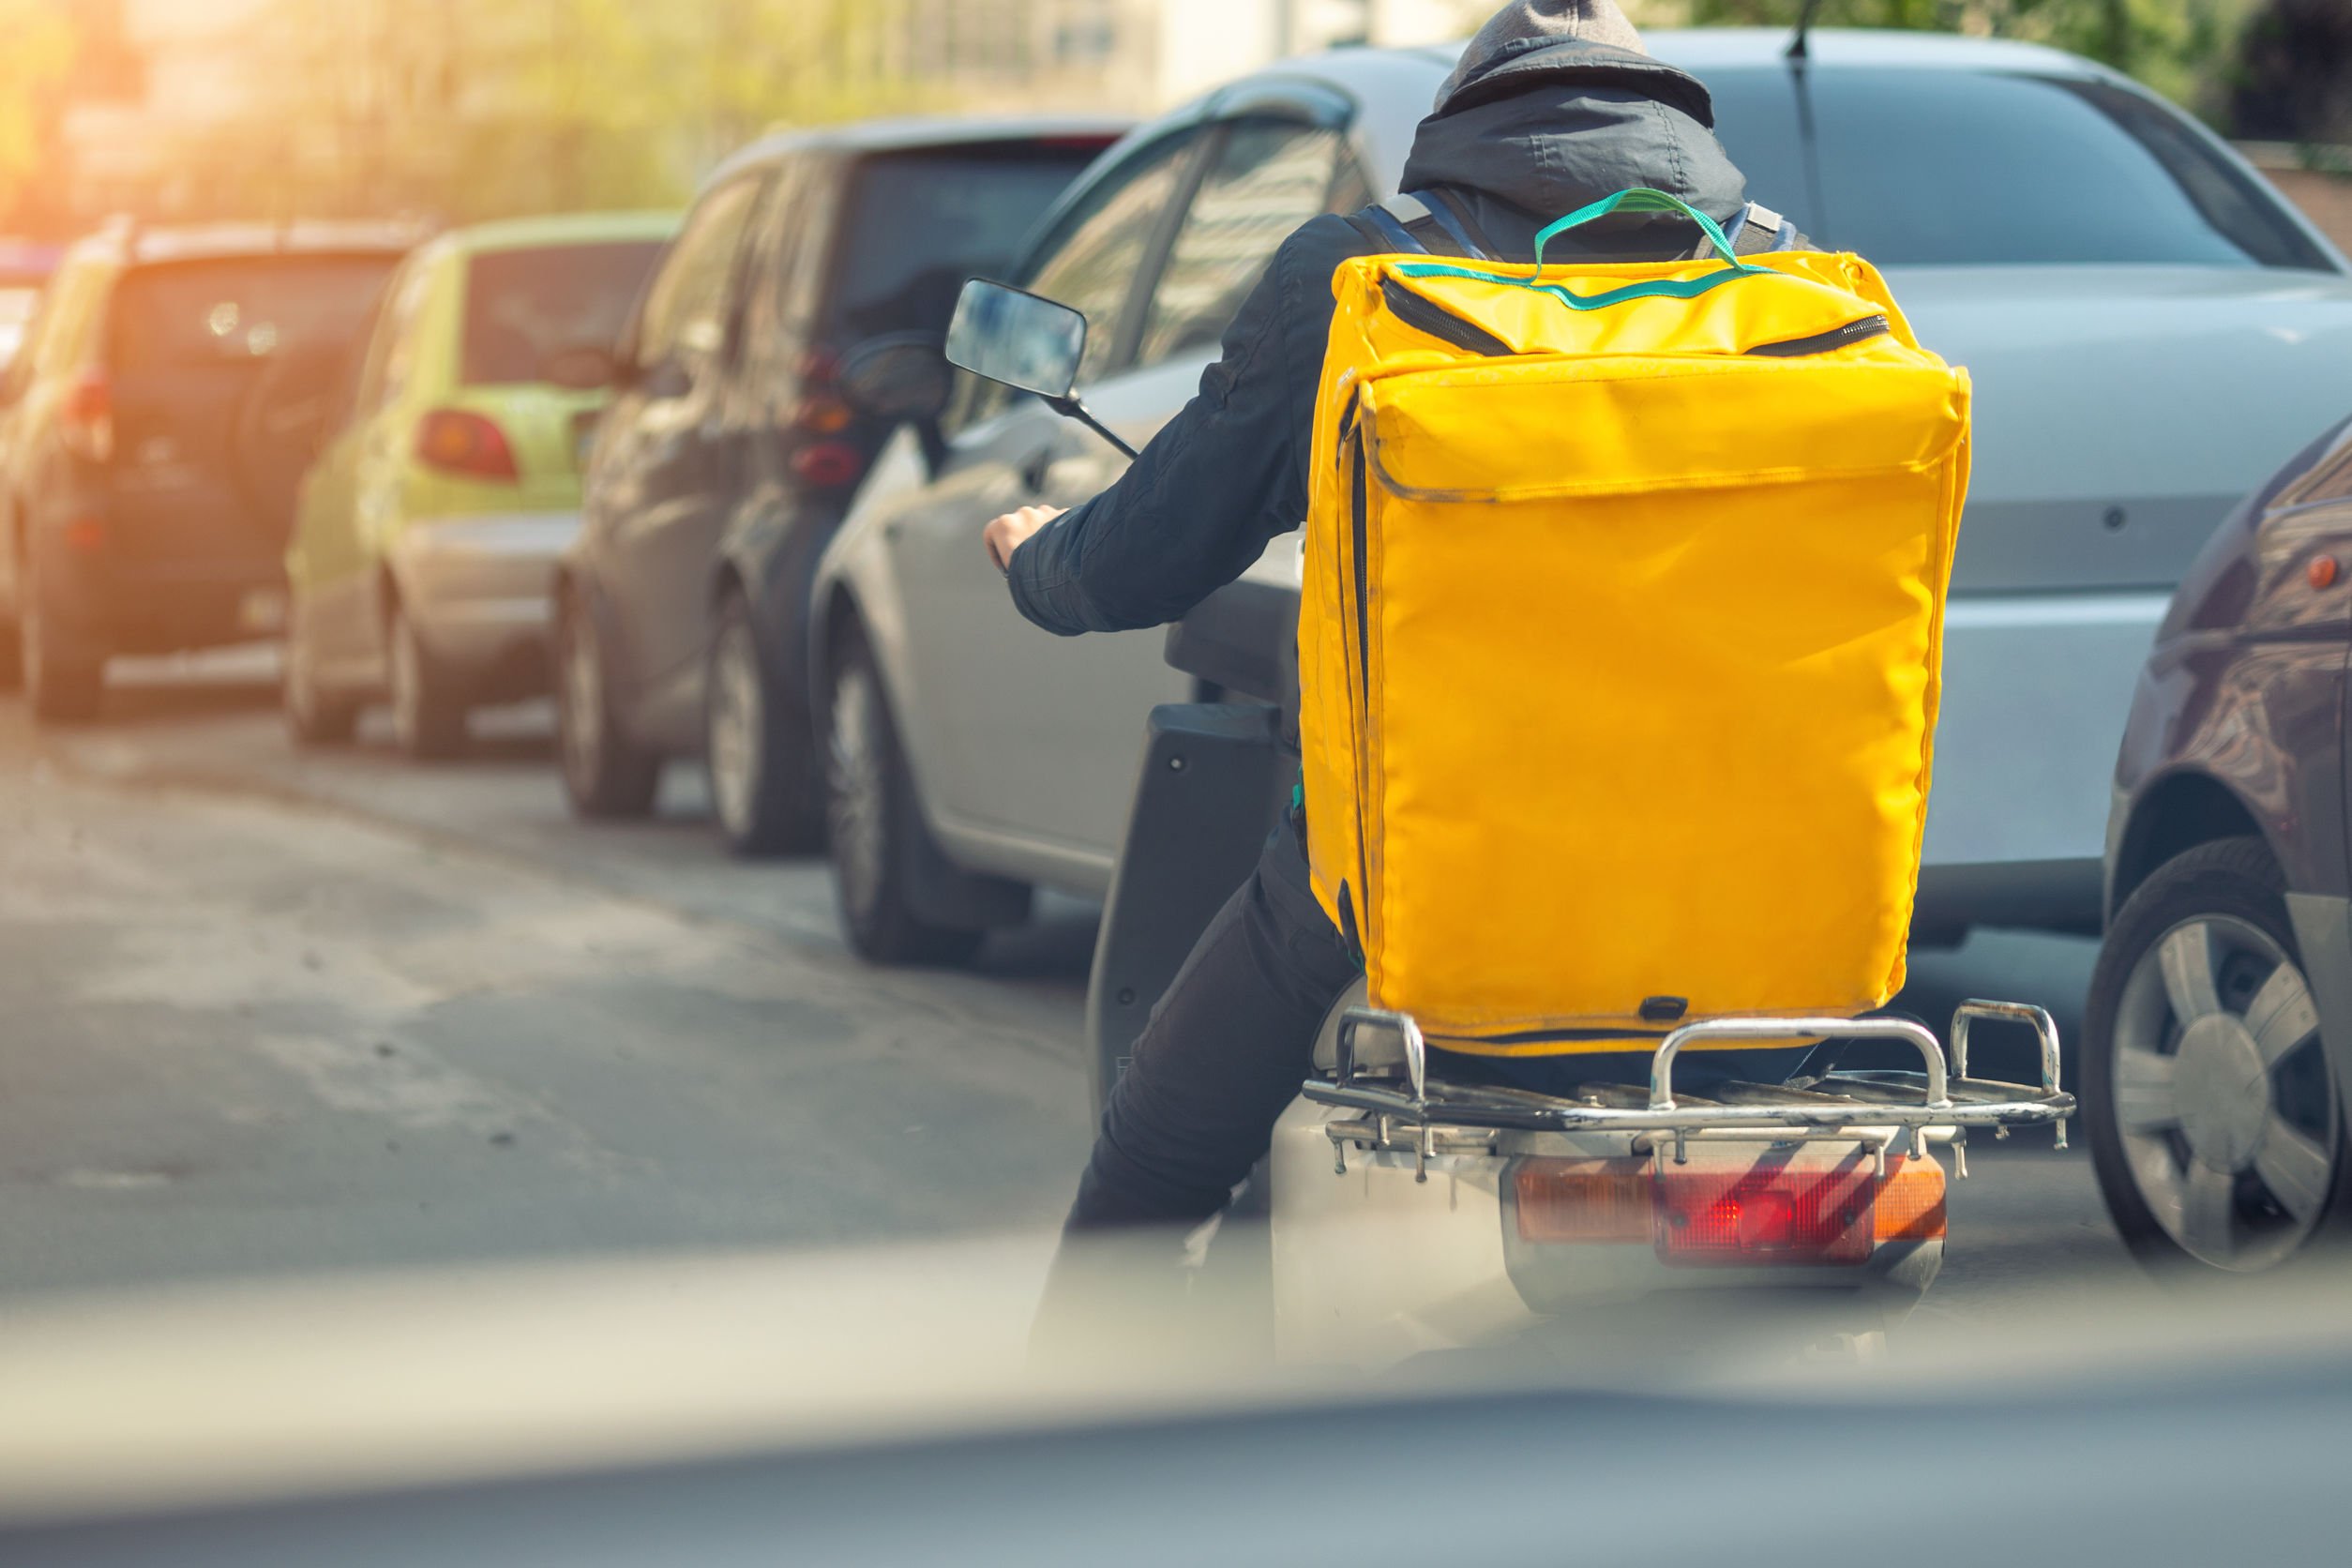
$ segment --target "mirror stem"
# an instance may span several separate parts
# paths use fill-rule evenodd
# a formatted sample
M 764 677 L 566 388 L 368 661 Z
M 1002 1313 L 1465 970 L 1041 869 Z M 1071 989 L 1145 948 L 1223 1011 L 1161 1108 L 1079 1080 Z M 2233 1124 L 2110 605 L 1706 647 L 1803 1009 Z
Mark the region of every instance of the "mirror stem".
M 1049 408 L 1059 415 L 1077 419 L 1093 430 L 1123 455 L 1133 461 L 1139 454 L 1136 449 L 1093 415 L 1076 396 L 1046 400 Z

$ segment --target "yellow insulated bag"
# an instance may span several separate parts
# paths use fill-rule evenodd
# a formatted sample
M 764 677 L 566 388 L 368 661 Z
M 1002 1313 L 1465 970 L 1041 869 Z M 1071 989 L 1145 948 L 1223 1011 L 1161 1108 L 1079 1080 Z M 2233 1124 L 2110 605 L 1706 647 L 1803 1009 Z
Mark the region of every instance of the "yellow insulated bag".
M 1739 257 L 1718 225 L 1668 195 L 1633 189 L 1573 214 L 1538 235 L 1535 266 L 1393 253 L 1344 264 L 1319 400 L 1299 637 L 1308 848 L 1319 897 L 1362 953 L 1375 1005 L 1406 1011 L 1452 1048 L 1509 1055 L 1618 1048 L 1691 1018 L 1727 1014 L 1852 1015 L 1880 1004 L 1901 986 L 1928 792 L 1945 593 L 1969 465 L 1968 374 L 1920 347 L 1876 270 L 1854 255 L 1786 250 Z M 1567 229 L 1618 210 L 1679 211 L 1701 224 L 1719 257 L 1664 264 L 1541 265 L 1544 245 Z

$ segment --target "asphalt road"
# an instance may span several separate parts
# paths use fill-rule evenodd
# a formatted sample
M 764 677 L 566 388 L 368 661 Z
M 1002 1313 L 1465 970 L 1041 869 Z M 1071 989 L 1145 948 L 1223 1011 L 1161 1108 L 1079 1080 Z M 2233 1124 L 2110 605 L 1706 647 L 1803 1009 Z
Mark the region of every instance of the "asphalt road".
M 271 656 L 240 652 L 123 670 L 98 724 L 37 731 L 15 699 L 0 702 L 0 1304 L 44 1293 L 220 1278 L 564 1257 L 822 1245 L 980 1232 L 1027 1233 L 1043 1259 L 1091 1134 L 1079 1019 L 1093 912 L 1049 899 L 1036 927 L 993 940 L 974 972 L 885 972 L 861 966 L 838 941 L 822 864 L 732 864 L 703 825 L 700 778 L 675 768 L 655 822 L 590 829 L 569 820 L 547 758 L 547 714 L 527 708 L 489 716 L 469 760 L 427 767 L 400 761 L 374 719 L 354 748 L 296 754 L 277 722 Z M 1973 1150 L 1973 1179 L 1954 1191 L 1952 1249 L 1924 1321 L 2026 1313 L 2105 1283 L 2122 1261 L 2084 1160 L 2019 1140 Z M 2024 996 L 2075 1020 L 2089 944 L 2003 937 L 1918 960 L 1912 1003 L 1932 1017 L 1963 992 Z

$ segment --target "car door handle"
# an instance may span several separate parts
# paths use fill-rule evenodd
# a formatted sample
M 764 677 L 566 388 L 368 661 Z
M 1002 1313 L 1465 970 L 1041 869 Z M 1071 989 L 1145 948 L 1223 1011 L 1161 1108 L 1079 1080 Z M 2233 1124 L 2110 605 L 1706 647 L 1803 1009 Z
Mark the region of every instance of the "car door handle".
M 1033 496 L 1043 494 L 1050 481 L 1055 458 L 1051 448 L 1039 451 L 1028 459 L 1018 469 L 1018 477 L 1027 493 Z

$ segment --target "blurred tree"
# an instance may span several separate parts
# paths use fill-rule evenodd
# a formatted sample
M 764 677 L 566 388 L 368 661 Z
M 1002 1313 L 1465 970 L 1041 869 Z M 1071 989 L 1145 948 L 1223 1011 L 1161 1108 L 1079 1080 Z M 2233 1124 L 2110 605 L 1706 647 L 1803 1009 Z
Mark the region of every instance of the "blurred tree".
M 0 0 L 0 218 L 14 210 L 23 186 L 41 169 L 53 128 L 57 92 L 67 81 L 75 59 L 75 36 L 65 0 Z
M 2256 0 L 1825 0 L 1817 7 L 1817 25 L 1938 30 L 2021 38 L 2063 48 L 2112 65 L 2194 111 L 2217 116 L 2226 112 L 2239 38 Z M 1793 25 L 1803 7 L 1802 0 L 1689 0 L 1693 24 Z M 2344 10 L 2346 0 L 2311 0 L 2315 8 Z

